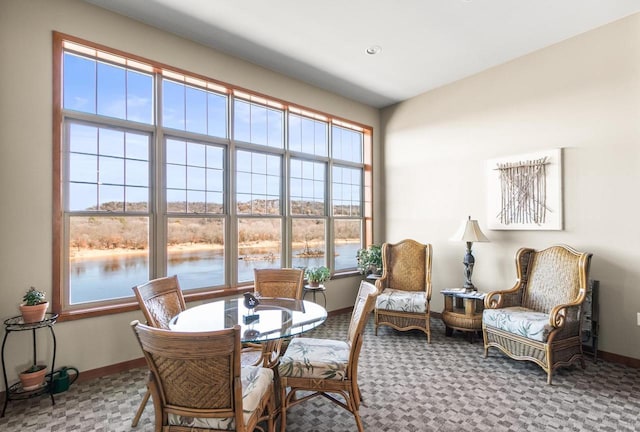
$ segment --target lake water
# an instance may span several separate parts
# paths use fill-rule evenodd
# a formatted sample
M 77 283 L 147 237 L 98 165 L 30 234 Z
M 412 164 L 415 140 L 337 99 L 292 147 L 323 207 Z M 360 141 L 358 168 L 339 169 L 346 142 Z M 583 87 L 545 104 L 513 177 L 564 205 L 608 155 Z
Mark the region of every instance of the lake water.
M 70 275 L 71 297 L 71 304 L 83 303 L 108 299 L 129 297 L 133 295 L 132 287 L 149 280 L 147 256 L 115 256 L 101 259 L 78 260 L 71 263 Z M 220 285 L 224 285 L 224 267 L 222 251 L 192 251 L 172 254 L 167 267 L 167 275 L 177 274 L 182 289 L 186 289 Z M 262 260 L 263 255 L 249 256 L 238 260 L 238 278 L 240 282 L 253 280 L 253 272 L 255 268 L 281 268 L 280 259 Z M 357 243 L 349 243 L 336 246 L 336 269 L 356 268 L 356 252 L 361 246 Z M 304 267 L 324 265 L 324 257 L 302 258 L 295 255 L 303 250 L 294 251 L 292 267 Z

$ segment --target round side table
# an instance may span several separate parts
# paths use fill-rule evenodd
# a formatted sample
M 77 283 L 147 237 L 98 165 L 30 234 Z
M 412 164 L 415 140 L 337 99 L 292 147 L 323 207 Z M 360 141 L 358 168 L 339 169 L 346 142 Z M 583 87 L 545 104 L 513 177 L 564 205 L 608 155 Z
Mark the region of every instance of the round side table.
M 306 298 L 307 294 L 311 292 L 312 296 L 313 302 L 317 303 L 316 298 L 316 294 L 319 293 L 322 295 L 324 302 L 324 306 L 326 310 L 326 290 L 325 286 L 321 284 L 322 285 L 320 285 L 316 287 L 308 285 L 304 285 L 304 290 L 303 299 Z
M 444 302 L 445 306 L 442 312 L 442 319 L 445 325 L 445 332 L 447 336 L 452 336 L 453 330 L 457 330 L 469 333 L 470 341 L 472 341 L 475 334 L 482 331 L 482 314 L 484 307 L 484 301 L 485 293 L 474 291 L 467 291 L 462 288 L 451 288 L 442 290 L 441 293 L 444 297 Z

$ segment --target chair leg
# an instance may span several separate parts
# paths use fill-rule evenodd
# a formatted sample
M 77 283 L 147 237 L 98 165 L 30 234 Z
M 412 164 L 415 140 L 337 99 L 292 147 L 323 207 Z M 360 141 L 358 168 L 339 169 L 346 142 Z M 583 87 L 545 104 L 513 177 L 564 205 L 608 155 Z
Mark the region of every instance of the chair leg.
M 148 388 L 142 400 L 132 421 L 131 426 L 133 427 L 137 427 L 140 418 L 145 408 L 150 396 L 150 392 Z
M 280 428 L 280 432 L 285 432 L 286 428 L 286 419 L 287 403 L 286 384 L 281 381 L 280 384 L 280 423 L 281 421 Z M 293 392 L 293 390 L 290 391 Z

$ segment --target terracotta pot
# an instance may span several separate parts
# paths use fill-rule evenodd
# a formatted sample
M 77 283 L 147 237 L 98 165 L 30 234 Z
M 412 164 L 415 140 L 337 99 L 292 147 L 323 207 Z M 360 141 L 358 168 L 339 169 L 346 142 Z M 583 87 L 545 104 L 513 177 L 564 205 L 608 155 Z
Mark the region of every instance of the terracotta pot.
M 19 376 L 22 386 L 23 390 L 28 391 L 37 389 L 43 385 L 45 381 L 45 376 L 47 371 L 46 366 L 42 365 L 37 366 L 42 369 L 32 372 L 23 372 L 19 374 Z
M 312 287 L 316 288 L 320 286 L 320 282 L 316 281 L 308 281 L 308 285 L 311 287 Z
M 21 311 L 24 323 L 33 323 L 41 321 L 44 319 L 48 305 L 48 301 L 37 305 L 29 306 L 22 304 L 20 306 Z

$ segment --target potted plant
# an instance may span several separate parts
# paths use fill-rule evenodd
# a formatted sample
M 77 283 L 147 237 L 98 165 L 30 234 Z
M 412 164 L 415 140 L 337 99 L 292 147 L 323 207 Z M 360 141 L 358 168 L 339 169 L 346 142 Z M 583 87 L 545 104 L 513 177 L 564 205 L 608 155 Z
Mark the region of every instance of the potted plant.
M 373 244 L 366 248 L 362 248 L 357 251 L 357 267 L 360 273 L 366 275 L 370 273 L 377 275 L 381 275 L 383 268 L 381 246 L 379 245 Z
M 24 323 L 32 323 L 41 321 L 44 319 L 46 311 L 48 307 L 48 303 L 45 299 L 45 293 L 36 289 L 35 287 L 30 287 L 23 297 L 23 304 L 19 305 Z
M 41 387 L 44 383 L 47 369 L 46 365 L 38 365 L 34 364 L 24 371 L 19 374 L 19 378 L 22 385 L 23 391 L 29 391 L 37 389 Z
M 324 282 L 330 279 L 331 275 L 330 271 L 327 267 L 323 266 L 319 266 L 317 267 L 309 267 L 305 269 L 305 276 L 308 282 L 311 287 L 317 287 Z

